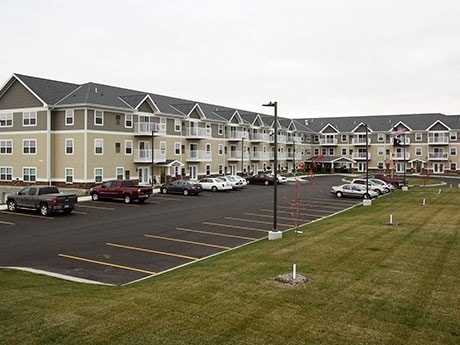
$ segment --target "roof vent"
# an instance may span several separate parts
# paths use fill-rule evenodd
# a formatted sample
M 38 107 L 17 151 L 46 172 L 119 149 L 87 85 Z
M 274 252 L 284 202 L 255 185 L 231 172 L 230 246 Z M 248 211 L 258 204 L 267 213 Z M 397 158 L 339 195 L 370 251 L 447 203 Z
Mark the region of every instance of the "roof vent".
M 95 91 L 95 93 L 98 93 L 98 90 L 96 86 Z
M 305 121 L 305 125 L 308 126 L 309 125 L 309 121 L 307 118 Z

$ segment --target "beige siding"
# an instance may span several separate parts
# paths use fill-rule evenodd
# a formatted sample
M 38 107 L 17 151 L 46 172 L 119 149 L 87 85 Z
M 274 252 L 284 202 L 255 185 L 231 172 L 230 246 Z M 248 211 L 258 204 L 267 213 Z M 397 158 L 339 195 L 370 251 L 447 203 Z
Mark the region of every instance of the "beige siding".
M 18 81 L 14 81 L 12 85 L 4 95 L 0 99 L 0 109 L 15 109 L 32 108 L 41 107 L 44 105 Z

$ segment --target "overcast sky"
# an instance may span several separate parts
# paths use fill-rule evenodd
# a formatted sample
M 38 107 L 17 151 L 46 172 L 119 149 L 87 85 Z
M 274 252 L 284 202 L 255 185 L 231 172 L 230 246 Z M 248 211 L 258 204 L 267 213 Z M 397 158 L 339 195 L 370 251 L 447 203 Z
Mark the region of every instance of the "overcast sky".
M 0 0 L 1 47 L 0 54 L 0 86 L 14 73 L 76 83 L 95 82 L 270 114 L 272 109 L 260 106 L 270 101 L 278 101 L 279 115 L 293 118 L 312 117 L 440 112 L 447 114 L 460 114 L 460 0 L 248 0 L 100 0 L 57 1 L 47 0 Z

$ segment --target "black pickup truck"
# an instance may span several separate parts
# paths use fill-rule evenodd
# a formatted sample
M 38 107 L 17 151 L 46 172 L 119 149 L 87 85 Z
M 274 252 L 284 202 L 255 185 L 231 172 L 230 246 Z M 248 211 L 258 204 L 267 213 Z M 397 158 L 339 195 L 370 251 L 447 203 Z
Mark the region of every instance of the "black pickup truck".
M 55 212 L 60 211 L 66 214 L 71 213 L 78 203 L 76 194 L 68 194 L 60 193 L 57 187 L 53 186 L 44 186 L 36 185 L 34 186 L 29 186 L 22 189 L 16 193 L 7 195 L 6 201 L 8 210 L 12 212 L 16 211 L 18 209 L 26 209 L 39 210 L 43 216 L 48 216 Z

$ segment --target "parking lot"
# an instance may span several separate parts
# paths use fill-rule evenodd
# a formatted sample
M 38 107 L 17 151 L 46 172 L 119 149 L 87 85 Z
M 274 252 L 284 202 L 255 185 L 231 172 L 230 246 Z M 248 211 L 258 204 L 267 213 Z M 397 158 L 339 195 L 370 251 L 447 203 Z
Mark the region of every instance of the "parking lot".
M 0 217 L 0 267 L 24 267 L 88 281 L 114 285 L 121 285 L 144 279 L 181 266 L 186 265 L 267 237 L 273 226 L 273 186 L 248 185 L 244 190 L 225 192 L 204 192 L 197 196 L 170 195 L 156 194 L 143 204 L 126 204 L 122 202 L 90 201 L 80 202 L 76 211 L 69 215 L 57 214 L 46 218 L 30 211 L 9 212 L 1 210 Z M 278 185 L 277 221 L 278 229 L 284 231 L 343 210 L 362 202 L 358 199 L 338 199 L 329 194 L 330 186 L 340 183 L 341 176 L 314 177 L 301 183 L 289 182 L 285 185 Z

